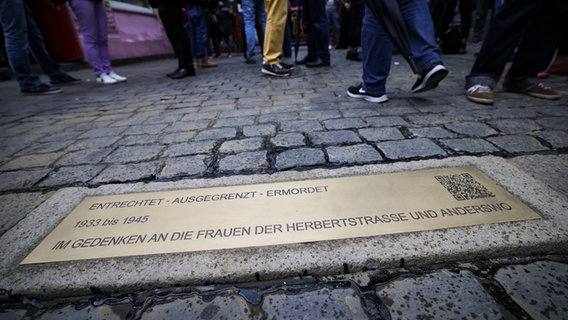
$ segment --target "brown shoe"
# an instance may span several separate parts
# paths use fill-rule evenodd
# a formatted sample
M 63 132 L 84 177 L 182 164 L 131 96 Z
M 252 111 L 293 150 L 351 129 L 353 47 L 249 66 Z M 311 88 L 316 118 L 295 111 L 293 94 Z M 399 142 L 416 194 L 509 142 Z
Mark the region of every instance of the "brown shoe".
M 492 89 L 488 86 L 476 84 L 477 85 L 473 85 L 466 89 L 466 97 L 470 100 L 477 103 L 486 104 L 493 104 L 495 96 Z
M 537 79 L 526 79 L 517 81 L 505 79 L 503 83 L 503 89 L 506 91 L 526 94 L 534 97 L 551 100 L 556 100 L 562 97 L 561 93 L 555 90 L 541 82 Z
M 203 59 L 203 60 L 197 63 L 197 67 L 198 66 L 202 68 L 206 68 L 217 67 L 218 65 L 212 62 L 207 59 Z

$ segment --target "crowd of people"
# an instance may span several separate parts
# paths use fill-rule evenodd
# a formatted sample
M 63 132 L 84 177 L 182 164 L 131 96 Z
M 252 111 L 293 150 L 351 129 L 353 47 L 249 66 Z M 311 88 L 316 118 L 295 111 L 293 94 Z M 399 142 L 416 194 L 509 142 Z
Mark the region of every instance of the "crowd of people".
M 234 13 L 234 3 L 212 0 L 148 0 L 149 4 L 156 9 L 177 59 L 177 68 L 166 75 L 173 80 L 196 75 L 195 66 L 208 69 L 218 65 L 209 58 L 221 56 L 221 43 L 225 42 L 227 58 L 232 56 L 238 14 L 242 14 L 244 40 L 242 44 L 245 64 L 255 64 L 262 57 L 261 73 L 269 76 L 286 77 L 291 75 L 296 65 L 304 65 L 309 68 L 330 67 L 330 49 L 347 49 L 346 59 L 362 62 L 361 83 L 346 90 L 349 97 L 377 103 L 388 101 L 386 84 L 396 49 L 384 21 L 369 6 L 374 0 L 238 0 L 240 12 Z M 443 54 L 465 54 L 468 43 L 480 47 L 470 73 L 465 80 L 465 93 L 467 98 L 475 103 L 492 104 L 495 98 L 494 90 L 509 62 L 513 61 L 506 70 L 502 89 L 545 99 L 560 99 L 561 93 L 545 85 L 541 79 L 552 73 L 566 73 L 566 19 L 568 15 L 568 1 L 520 0 L 396 0 L 408 35 L 408 42 L 418 78 L 409 91 L 416 93 L 434 89 L 449 73 L 443 62 Z M 25 0 L 1 0 L 0 5 L 0 21 L 5 41 L 6 57 L 23 94 L 51 94 L 63 92 L 58 86 L 82 82 L 68 74 L 52 59 L 45 46 L 44 40 Z M 108 32 L 105 0 L 50 0 L 59 3 L 68 3 L 77 20 L 82 35 L 85 55 L 95 74 L 96 82 L 107 85 L 127 81 L 126 77 L 117 74 L 112 68 L 108 48 Z M 298 36 L 296 26 L 292 27 L 299 20 L 292 21 L 291 8 L 296 8 L 295 14 L 301 13 L 301 23 L 308 54 L 292 63 L 285 63 L 282 58 L 291 56 L 291 39 Z M 51 84 L 43 83 L 30 67 L 30 53 L 49 79 Z M 551 65 L 558 51 L 557 63 Z

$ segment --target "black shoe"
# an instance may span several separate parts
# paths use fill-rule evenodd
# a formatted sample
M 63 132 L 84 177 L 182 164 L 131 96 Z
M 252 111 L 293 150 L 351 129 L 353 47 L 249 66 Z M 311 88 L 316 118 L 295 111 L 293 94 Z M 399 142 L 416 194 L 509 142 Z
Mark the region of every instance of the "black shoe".
M 276 64 L 272 64 L 264 63 L 261 69 L 261 72 L 268 75 L 279 77 L 283 77 L 290 76 L 291 74 L 291 70 L 283 67 L 282 65 L 278 63 Z
M 315 60 L 307 62 L 306 65 L 308 67 L 312 68 L 329 66 L 331 62 L 327 61 L 326 61 L 320 57 L 317 57 Z
M 178 67 L 177 69 L 172 72 L 171 72 L 167 74 L 166 75 L 166 76 L 171 78 L 171 76 L 177 73 L 178 73 L 181 68 L 182 67 Z
M 66 75 L 56 79 L 50 80 L 50 83 L 53 85 L 70 85 L 75 84 L 82 83 L 82 80 L 78 79 L 68 75 Z
M 295 63 L 297 65 L 304 65 L 308 63 L 309 62 L 313 61 L 317 59 L 316 57 L 311 57 L 313 56 L 306 55 L 305 57 L 300 60 L 296 60 Z
M 195 70 L 192 66 L 192 68 L 182 68 L 180 69 L 175 73 L 170 76 L 171 79 L 179 79 L 184 78 L 190 76 L 195 76 Z
M 448 74 L 448 70 L 439 62 L 433 64 L 428 68 L 420 73 L 419 77 L 413 86 L 411 90 L 412 93 L 416 93 L 425 91 L 433 89 L 437 87 L 440 81 L 442 81 Z
M 354 98 L 359 99 L 363 99 L 370 102 L 378 103 L 382 103 L 388 101 L 388 96 L 387 98 L 386 94 L 381 95 L 377 94 L 373 94 L 365 91 L 362 87 L 362 84 L 353 87 L 349 87 L 347 91 L 348 96 Z
M 246 59 L 245 62 L 247 64 L 256 64 L 256 60 L 254 55 L 252 55 L 252 56 Z
M 43 83 L 33 88 L 27 89 L 21 89 L 21 92 L 26 95 L 43 95 L 58 94 L 63 92 L 62 88 L 54 87 L 50 86 Z
M 358 51 L 348 51 L 347 56 L 346 54 L 346 58 L 347 60 L 358 61 L 362 61 L 362 58 Z
M 293 70 L 295 66 L 294 64 L 290 64 L 280 61 L 280 65 L 285 69 Z

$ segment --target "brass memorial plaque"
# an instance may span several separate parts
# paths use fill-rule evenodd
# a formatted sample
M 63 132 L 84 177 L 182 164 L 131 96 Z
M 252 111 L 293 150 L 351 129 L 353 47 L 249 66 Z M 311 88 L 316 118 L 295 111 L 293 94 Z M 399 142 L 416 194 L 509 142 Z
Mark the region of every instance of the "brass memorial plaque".
M 157 192 L 87 197 L 23 260 L 22 264 L 140 255 L 273 245 L 370 236 L 542 218 L 472 165 L 467 167 L 433 169 L 409 172 L 276 183 Z

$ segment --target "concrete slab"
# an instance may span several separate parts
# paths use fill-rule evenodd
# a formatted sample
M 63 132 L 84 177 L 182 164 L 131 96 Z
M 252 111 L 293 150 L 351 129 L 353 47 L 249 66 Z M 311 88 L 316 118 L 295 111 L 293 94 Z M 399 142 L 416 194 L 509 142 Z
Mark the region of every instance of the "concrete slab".
M 37 296 L 72 296 L 90 294 L 90 286 L 106 292 L 124 291 L 167 286 L 201 284 L 206 282 L 229 283 L 282 278 L 299 274 L 304 270 L 313 275 L 330 275 L 342 273 L 346 262 L 353 273 L 368 268 L 389 268 L 399 266 L 401 258 L 409 266 L 503 256 L 518 254 L 566 253 L 568 246 L 568 203 L 567 198 L 500 157 L 487 156 L 483 157 L 458 157 L 445 159 L 343 168 L 332 170 L 291 171 L 267 175 L 236 176 L 210 179 L 201 179 L 162 183 L 106 185 L 95 189 L 81 188 L 68 188 L 60 190 L 0 238 L 0 250 L 4 258 L 0 265 L 0 287 L 13 293 Z M 466 165 L 474 165 L 506 189 L 542 215 L 544 219 L 383 236 L 275 246 L 173 254 L 102 259 L 19 266 L 20 261 L 86 196 L 210 187 L 385 173 Z

